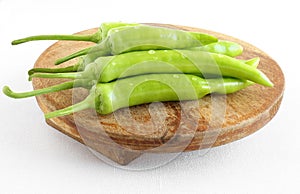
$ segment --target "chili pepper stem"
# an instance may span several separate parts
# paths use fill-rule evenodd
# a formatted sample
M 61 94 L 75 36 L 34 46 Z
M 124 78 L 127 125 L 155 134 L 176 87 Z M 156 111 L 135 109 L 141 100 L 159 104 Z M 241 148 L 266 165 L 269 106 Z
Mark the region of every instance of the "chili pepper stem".
M 81 73 L 79 72 L 68 72 L 64 73 L 34 73 L 29 76 L 29 80 L 30 80 L 35 77 L 38 78 L 64 78 L 73 79 L 80 78 Z
M 39 95 L 48 93 L 55 92 L 59 91 L 73 88 L 75 83 L 73 82 L 75 81 L 69 81 L 71 82 L 67 82 L 60 84 L 41 89 L 36 90 L 27 92 L 23 92 L 17 93 L 12 91 L 8 86 L 4 86 L 2 91 L 3 91 L 4 94 L 12 98 L 25 98 Z
M 83 55 L 87 55 L 91 50 L 94 47 L 90 47 L 83 49 L 70 55 L 66 56 L 55 61 L 55 65 L 58 65 L 72 59 Z
M 80 65 L 78 64 L 75 65 L 62 68 L 33 68 L 28 71 L 28 74 L 29 76 L 35 73 L 62 73 L 73 72 L 77 72 L 78 69 Z
M 90 94 L 86 99 L 78 103 L 71 106 L 67 107 L 63 109 L 58 110 L 51 112 L 45 114 L 45 118 L 47 119 L 55 117 L 68 115 L 72 113 L 87 109 L 91 108 L 95 108 L 95 106 L 94 95 L 92 95 Z
M 81 41 L 87 41 L 97 43 L 101 41 L 102 39 L 101 33 L 99 31 L 95 33 L 88 35 L 42 35 L 30 36 L 25 38 L 19 39 L 12 41 L 11 45 L 16 45 L 21 44 L 26 42 L 42 40 L 62 40 Z
M 111 54 L 111 49 L 109 45 L 109 39 L 106 39 L 96 46 L 89 47 L 81 50 L 72 54 L 59 59 L 55 62 L 55 65 L 58 65 L 62 63 L 77 57 L 84 55 L 88 55 L 84 61 L 81 61 L 86 63 L 88 64 L 97 58 L 102 56 L 106 56 L 110 54 Z M 86 61 L 87 60 L 89 61 Z

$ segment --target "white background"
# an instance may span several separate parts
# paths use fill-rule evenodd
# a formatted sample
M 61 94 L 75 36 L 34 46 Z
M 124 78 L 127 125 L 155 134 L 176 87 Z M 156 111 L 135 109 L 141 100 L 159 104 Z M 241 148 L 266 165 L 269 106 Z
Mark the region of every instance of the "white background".
M 300 132 L 298 110 L 300 106 L 299 77 L 299 44 L 299 20 L 300 16 L 297 1 L 288 0 L 282 1 L 264 1 L 260 0 L 236 1 L 231 0 L 223 1 L 210 0 L 204 1 L 172 1 L 152 0 L 148 1 L 116 0 L 102 1 L 76 0 L 70 1 L 56 0 L 34 1 L 0 0 L 0 85 L 10 85 L 16 91 L 32 90 L 31 83 L 27 81 L 27 72 L 44 49 L 53 43 L 52 41 L 34 42 L 16 46 L 10 46 L 10 40 L 36 34 L 71 33 L 99 26 L 102 22 L 113 21 L 170 23 L 204 28 L 233 36 L 251 43 L 266 52 L 278 62 L 284 72 L 286 80 L 286 89 L 281 108 L 273 120 L 256 133 L 236 142 L 210 150 L 204 155 L 200 152 L 185 153 L 172 162 L 159 168 L 145 171 L 134 171 L 124 170 L 108 165 L 93 155 L 86 147 L 48 126 L 44 121 L 43 115 L 34 98 L 19 100 L 10 99 L 1 93 L 0 98 L 0 193 L 192 193 L 300 193 L 299 183 L 300 179 Z

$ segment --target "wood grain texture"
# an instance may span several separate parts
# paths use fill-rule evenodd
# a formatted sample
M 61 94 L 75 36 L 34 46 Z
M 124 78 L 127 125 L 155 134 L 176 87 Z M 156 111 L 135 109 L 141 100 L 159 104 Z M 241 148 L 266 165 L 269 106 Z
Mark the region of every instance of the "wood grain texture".
M 238 42 L 244 47 L 244 54 L 238 58 L 247 59 L 258 56 L 262 59 L 258 68 L 266 74 L 275 85 L 271 88 L 261 86 L 256 84 L 236 93 L 228 95 L 209 95 L 197 101 L 154 103 L 121 109 L 112 114 L 103 116 L 97 114 L 92 110 L 81 111 L 75 114 L 45 120 L 48 124 L 67 135 L 101 153 L 119 164 L 127 164 L 144 152 L 174 152 L 189 151 L 222 145 L 240 139 L 253 133 L 262 127 L 272 119 L 278 110 L 283 96 L 284 86 L 284 76 L 278 64 L 264 52 L 250 44 L 232 37 L 219 33 L 191 27 L 160 24 L 149 24 L 185 30 L 203 32 L 213 34 L 220 39 Z M 38 96 L 36 98 L 43 112 L 48 112 L 63 108 L 83 99 L 88 94 L 88 90 L 76 88 L 69 90 Z M 36 62 L 34 67 L 54 67 L 54 61 L 59 58 L 91 45 L 94 43 L 67 41 L 58 41 L 43 52 Z M 66 81 L 65 79 L 49 79 L 33 78 L 34 89 L 42 88 Z M 96 28 L 80 32 L 80 34 L 89 34 L 95 32 Z M 75 59 L 57 67 L 73 65 L 77 60 Z

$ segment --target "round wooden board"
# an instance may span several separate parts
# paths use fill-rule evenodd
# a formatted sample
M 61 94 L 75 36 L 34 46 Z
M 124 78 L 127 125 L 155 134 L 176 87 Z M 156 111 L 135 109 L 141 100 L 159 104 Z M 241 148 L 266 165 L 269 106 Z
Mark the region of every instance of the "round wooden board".
M 215 35 L 220 39 L 238 42 L 244 47 L 244 54 L 238 58 L 247 59 L 258 56 L 261 60 L 258 68 L 266 74 L 274 84 L 272 88 L 261 86 L 256 84 L 236 93 L 228 95 L 209 95 L 198 101 L 156 103 L 121 109 L 112 114 L 103 116 L 95 114 L 93 110 L 81 111 L 71 115 L 49 119 L 45 121 L 58 130 L 99 152 L 111 159 L 121 164 L 126 164 L 144 152 L 174 152 L 189 151 L 222 145 L 242 138 L 251 134 L 261 128 L 274 117 L 280 105 L 283 96 L 284 86 L 284 75 L 276 62 L 265 53 L 252 45 L 232 37 L 219 33 L 191 27 L 162 24 L 148 24 L 192 31 L 197 31 Z M 88 94 L 87 90 L 78 88 L 39 96 L 35 97 L 44 113 L 71 106 L 74 101 L 80 101 Z M 66 41 L 58 41 L 43 52 L 33 67 L 50 67 L 57 68 L 54 64 L 55 60 L 81 49 L 93 45 L 93 43 Z M 34 89 L 39 89 L 67 81 L 63 79 L 47 79 L 33 78 Z M 82 34 L 89 34 L 95 32 L 98 28 L 94 28 L 78 33 Z M 67 66 L 77 63 L 75 59 L 57 67 Z

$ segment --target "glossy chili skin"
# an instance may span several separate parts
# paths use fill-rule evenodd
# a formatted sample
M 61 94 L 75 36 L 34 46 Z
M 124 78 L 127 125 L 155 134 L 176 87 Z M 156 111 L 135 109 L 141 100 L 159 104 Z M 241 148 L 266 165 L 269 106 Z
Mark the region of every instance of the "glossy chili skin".
M 205 45 L 213 42 L 217 42 L 217 38 L 211 35 L 194 32 L 190 32 L 186 31 L 167 28 L 159 27 L 144 25 L 138 25 L 140 26 L 128 27 L 121 30 L 116 29 L 112 29 L 109 35 L 109 42 L 112 54 L 118 54 L 131 51 L 143 50 L 158 49 L 181 49 Z
M 173 73 L 196 74 L 202 74 L 202 77 L 208 78 L 209 77 L 223 77 L 225 76 L 248 80 L 267 86 L 272 86 L 272 84 L 266 76 L 259 70 L 244 63 L 237 59 L 220 54 L 210 53 L 203 51 L 175 50 L 149 50 L 151 51 L 137 52 L 132 52 L 121 55 L 97 59 L 95 62 L 86 67 L 85 71 L 82 72 L 81 76 L 85 79 L 94 75 L 94 79 L 98 78 L 98 82 L 109 82 L 116 79 L 142 74 L 157 73 Z
M 102 84 L 101 83 L 96 86 L 95 96 L 100 99 L 96 99 L 96 111 L 101 114 L 109 114 L 121 108 L 133 106 L 147 103 L 156 102 L 174 101 L 195 100 L 199 99 L 208 94 L 213 93 L 227 94 L 235 92 L 249 86 L 249 82 L 231 78 L 217 79 L 204 79 L 194 75 L 176 74 L 151 74 L 149 75 L 143 75 L 121 80 L 114 82 Z
M 243 51 L 243 47 L 240 45 L 234 42 L 228 41 L 224 41 L 220 40 L 220 41 L 213 43 L 208 44 L 201 47 L 196 47 L 188 49 L 191 50 L 196 50 L 205 51 L 213 53 L 223 54 L 231 57 L 235 57 L 241 55 Z

